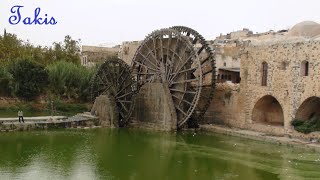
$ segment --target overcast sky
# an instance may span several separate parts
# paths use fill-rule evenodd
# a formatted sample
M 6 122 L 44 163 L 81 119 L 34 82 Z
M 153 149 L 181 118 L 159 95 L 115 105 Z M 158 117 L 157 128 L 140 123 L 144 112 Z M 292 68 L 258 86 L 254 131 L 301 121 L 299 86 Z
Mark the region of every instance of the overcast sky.
M 70 35 L 75 39 L 81 39 L 83 45 L 118 44 L 124 41 L 141 40 L 148 34 L 156 29 L 163 28 L 175 25 L 181 25 L 188 26 L 196 30 L 207 39 L 213 39 L 221 33 L 226 33 L 244 28 L 248 28 L 254 32 L 263 32 L 272 29 L 277 30 L 289 28 L 295 24 L 302 21 L 309 20 L 320 22 L 320 0 L 215 0 L 104 0 L 0 0 L 0 29 L 6 28 L 8 32 L 15 33 L 21 38 L 25 40 L 29 39 L 33 44 L 40 45 L 50 45 L 55 41 L 62 41 L 65 35 Z M 23 17 L 34 17 L 34 9 L 40 6 L 41 10 L 40 16 L 44 17 L 44 14 L 48 14 L 48 17 L 54 17 L 58 22 L 55 26 L 49 25 L 11 25 L 8 20 L 11 15 L 10 10 L 14 5 L 26 6 L 20 10 Z

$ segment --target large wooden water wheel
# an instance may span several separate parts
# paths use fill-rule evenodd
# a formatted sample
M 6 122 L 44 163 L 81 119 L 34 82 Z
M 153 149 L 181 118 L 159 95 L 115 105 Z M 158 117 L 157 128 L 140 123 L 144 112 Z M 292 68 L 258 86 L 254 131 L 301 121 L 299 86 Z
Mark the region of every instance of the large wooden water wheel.
M 159 82 L 167 84 L 170 91 L 177 115 L 177 128 L 181 127 L 190 117 L 193 113 L 198 103 L 203 85 L 203 72 L 200 60 L 198 54 L 193 45 L 188 38 L 180 33 L 178 30 L 170 29 L 163 29 L 155 31 L 146 37 L 145 39 L 138 48 L 133 58 L 132 65 L 134 77 L 138 82 L 138 88 L 144 84 L 147 83 Z
M 136 91 L 136 84 L 134 80 L 131 75 L 131 71 L 129 66 L 122 60 L 117 58 L 110 58 L 105 61 L 99 68 L 93 78 L 91 84 L 91 99 L 94 101 L 96 97 L 102 95 L 106 95 L 114 99 L 116 104 L 119 115 L 119 121 L 118 126 L 122 127 L 128 124 L 129 119 L 134 107 L 134 99 Z
M 170 28 L 177 30 L 182 34 L 180 35 L 182 35 L 186 37 L 193 46 L 195 49 L 201 63 L 201 64 L 203 83 L 201 94 L 199 101 L 193 114 L 192 115 L 192 119 L 196 120 L 198 121 L 202 119 L 206 111 L 209 107 L 214 94 L 214 92 L 216 81 L 216 75 L 215 58 L 213 49 L 209 46 L 209 43 L 205 40 L 203 36 L 193 29 L 183 26 L 174 26 Z

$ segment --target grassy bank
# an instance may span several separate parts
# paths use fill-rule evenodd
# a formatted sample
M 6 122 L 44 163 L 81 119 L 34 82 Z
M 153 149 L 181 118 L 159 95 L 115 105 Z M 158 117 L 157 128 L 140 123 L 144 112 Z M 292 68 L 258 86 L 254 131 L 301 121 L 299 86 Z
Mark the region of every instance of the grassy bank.
M 1 106 L 0 109 L 0 118 L 17 117 L 17 112 L 20 110 L 24 111 L 23 112 L 25 117 L 36 116 L 48 116 L 52 114 L 51 108 L 51 104 L 43 104 L 35 103 L 29 102 L 31 103 L 26 103 L 12 104 L 5 106 Z M 86 104 L 73 103 L 69 103 L 55 102 L 53 108 L 53 115 L 73 116 L 74 115 L 78 113 L 84 112 L 89 110 L 88 105 Z

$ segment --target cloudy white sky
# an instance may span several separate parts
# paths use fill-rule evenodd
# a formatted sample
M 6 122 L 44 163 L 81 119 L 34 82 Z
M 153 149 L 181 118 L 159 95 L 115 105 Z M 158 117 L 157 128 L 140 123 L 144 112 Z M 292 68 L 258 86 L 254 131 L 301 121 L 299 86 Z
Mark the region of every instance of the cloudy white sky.
M 213 39 L 221 33 L 225 33 L 244 28 L 248 28 L 256 32 L 263 32 L 272 29 L 276 30 L 290 28 L 295 24 L 302 21 L 309 20 L 320 22 L 320 0 L 208 0 L 0 0 L 0 29 L 6 28 L 9 32 L 17 34 L 21 38 L 25 40 L 29 39 L 33 44 L 40 45 L 49 45 L 55 41 L 62 41 L 65 35 L 70 35 L 75 39 L 81 39 L 83 44 L 89 45 L 112 44 L 116 44 L 124 41 L 137 40 L 141 40 L 149 33 L 156 29 L 177 25 L 182 25 L 191 27 L 199 32 L 207 39 Z M 25 25 L 21 24 L 17 25 L 13 25 L 9 24 L 8 20 L 11 15 L 10 10 L 13 5 L 20 5 L 25 6 L 21 11 L 22 17 L 33 17 L 35 7 L 41 7 L 41 15 L 47 14 L 54 17 L 59 23 L 53 26 Z

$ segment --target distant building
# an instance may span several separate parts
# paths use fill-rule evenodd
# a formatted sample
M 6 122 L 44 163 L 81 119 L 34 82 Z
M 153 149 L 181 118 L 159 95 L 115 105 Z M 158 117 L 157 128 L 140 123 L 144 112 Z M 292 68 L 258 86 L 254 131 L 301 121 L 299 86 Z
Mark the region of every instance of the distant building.
M 107 47 L 89 46 L 84 46 L 86 45 L 82 46 L 81 57 L 81 65 L 89 67 L 93 66 L 97 64 L 102 63 L 109 57 L 117 57 L 119 52 L 120 46 L 111 47 Z
M 128 64 L 130 65 L 134 55 L 135 55 L 135 53 L 141 42 L 142 41 L 125 41 L 127 42 L 123 42 L 119 49 L 118 57 L 123 60 Z
M 240 83 L 240 53 L 244 46 L 244 44 L 242 41 L 243 38 L 247 38 L 253 34 L 249 29 L 244 29 L 239 31 L 231 32 L 225 35 L 220 34 L 212 43 L 214 47 L 216 54 L 215 58 L 216 62 L 217 82 L 220 83 L 229 82 L 236 83 Z
M 248 29 L 244 28 L 245 29 L 228 33 L 225 35 L 220 34 L 212 43 L 212 45 L 216 51 L 216 55 L 217 83 L 223 83 L 228 81 L 234 83 L 240 83 L 240 76 L 241 54 L 246 47 L 251 44 L 268 41 L 269 40 L 279 40 L 284 39 L 288 33 L 288 30 L 283 30 L 276 32 L 271 30 L 267 32 L 254 34 L 253 32 Z

